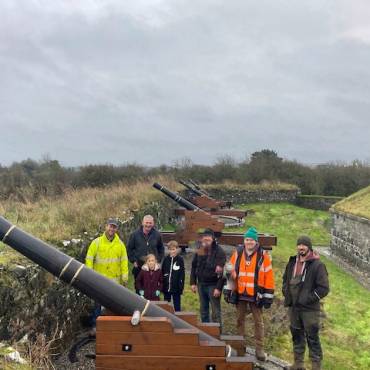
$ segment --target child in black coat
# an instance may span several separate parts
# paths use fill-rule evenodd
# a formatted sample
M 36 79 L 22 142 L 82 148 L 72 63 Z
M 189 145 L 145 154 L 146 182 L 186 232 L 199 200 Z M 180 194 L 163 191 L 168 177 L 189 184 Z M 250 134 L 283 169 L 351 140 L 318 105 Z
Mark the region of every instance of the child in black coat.
M 163 283 L 163 287 L 164 299 L 169 302 L 173 301 L 174 309 L 176 311 L 181 311 L 181 296 L 183 292 L 184 288 L 185 276 L 185 270 L 184 261 L 182 257 L 178 255 L 179 251 L 178 244 L 175 240 L 171 240 L 167 246 L 169 253 L 163 261 L 162 265 Z

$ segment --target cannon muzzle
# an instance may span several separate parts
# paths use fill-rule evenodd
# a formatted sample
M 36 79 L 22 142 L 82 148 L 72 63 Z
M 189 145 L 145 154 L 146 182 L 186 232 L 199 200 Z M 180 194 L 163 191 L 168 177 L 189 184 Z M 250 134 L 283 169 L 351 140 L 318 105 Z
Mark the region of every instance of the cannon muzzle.
M 204 195 L 203 193 L 188 183 L 182 180 L 179 180 L 180 185 L 181 184 L 189 190 L 194 194 L 198 196 L 200 196 Z
M 160 191 L 180 205 L 188 210 L 199 211 L 201 211 L 201 209 L 195 205 L 179 195 L 178 194 L 171 191 L 165 187 L 157 183 L 153 183 L 153 187 Z
M 195 180 L 189 179 L 189 183 L 193 185 L 196 190 L 197 190 L 203 195 L 209 196 L 209 193 L 200 187 L 199 184 L 194 181 Z

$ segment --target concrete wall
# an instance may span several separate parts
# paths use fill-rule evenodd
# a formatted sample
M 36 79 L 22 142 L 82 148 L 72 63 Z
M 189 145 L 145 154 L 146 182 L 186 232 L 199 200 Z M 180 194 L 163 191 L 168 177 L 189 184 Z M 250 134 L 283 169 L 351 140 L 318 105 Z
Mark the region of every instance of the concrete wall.
M 331 232 L 332 236 L 331 241 L 331 248 L 332 252 L 345 258 L 352 264 L 365 271 L 370 273 L 370 220 L 352 215 L 338 212 L 332 211 L 332 228 Z

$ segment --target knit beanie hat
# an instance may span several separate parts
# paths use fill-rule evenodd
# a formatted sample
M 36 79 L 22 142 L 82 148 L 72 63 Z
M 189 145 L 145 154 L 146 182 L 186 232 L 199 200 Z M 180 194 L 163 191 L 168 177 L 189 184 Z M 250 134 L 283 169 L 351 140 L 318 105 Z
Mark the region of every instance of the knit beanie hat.
M 245 232 L 244 237 L 245 238 L 250 238 L 256 241 L 258 241 L 258 233 L 256 229 L 257 228 L 251 227 Z
M 215 238 L 215 234 L 213 230 L 209 228 L 204 229 L 200 230 L 199 231 L 199 235 L 202 236 L 211 236 L 214 240 Z
M 297 241 L 297 246 L 301 244 L 305 245 L 306 246 L 311 250 L 313 249 L 312 246 L 312 242 L 310 238 L 310 237 L 303 235 L 299 237 Z

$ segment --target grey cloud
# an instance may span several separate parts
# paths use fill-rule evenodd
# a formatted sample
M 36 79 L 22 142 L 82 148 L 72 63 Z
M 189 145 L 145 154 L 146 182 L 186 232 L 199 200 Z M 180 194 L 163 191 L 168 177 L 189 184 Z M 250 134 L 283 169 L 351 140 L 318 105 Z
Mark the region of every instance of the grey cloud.
M 241 159 L 248 153 L 267 147 L 277 150 L 281 155 L 310 163 L 337 160 L 368 159 L 370 128 L 367 121 L 370 78 L 368 68 L 370 48 L 366 40 L 366 2 L 356 2 L 357 12 L 353 11 L 354 3 L 347 1 L 243 1 L 160 1 L 156 2 L 130 1 L 82 2 L 75 6 L 67 2 L 16 2 L 10 1 L 0 4 L 0 125 L 3 132 L 0 162 L 5 164 L 28 157 L 39 158 L 46 152 L 68 166 L 96 162 L 120 163 L 134 161 L 150 165 L 172 162 L 176 159 L 186 156 L 199 163 L 211 163 L 218 155 L 229 154 Z

